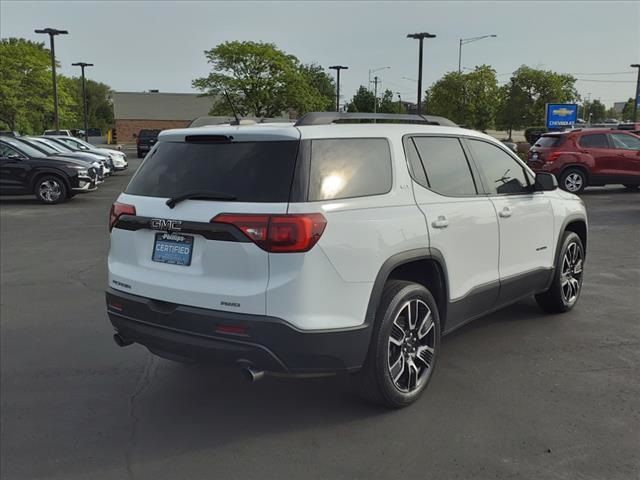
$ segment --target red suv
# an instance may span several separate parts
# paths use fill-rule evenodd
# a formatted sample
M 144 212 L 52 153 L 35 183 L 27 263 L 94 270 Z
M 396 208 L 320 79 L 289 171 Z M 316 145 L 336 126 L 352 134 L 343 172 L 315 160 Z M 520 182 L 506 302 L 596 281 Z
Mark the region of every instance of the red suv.
M 572 193 L 578 193 L 588 186 L 602 186 L 608 184 L 622 184 L 629 189 L 637 189 L 640 185 L 640 137 L 627 131 L 607 129 L 587 129 L 556 133 L 547 133 L 542 135 L 530 149 L 528 155 L 528 164 L 533 170 L 553 173 L 558 179 L 560 187 Z

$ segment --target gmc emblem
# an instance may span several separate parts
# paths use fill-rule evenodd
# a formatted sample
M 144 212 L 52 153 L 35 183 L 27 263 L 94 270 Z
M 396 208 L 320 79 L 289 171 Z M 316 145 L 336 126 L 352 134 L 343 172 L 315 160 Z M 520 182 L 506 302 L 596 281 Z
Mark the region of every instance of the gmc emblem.
M 178 220 L 164 219 L 157 219 L 153 218 L 150 222 L 152 228 L 157 230 L 168 231 L 180 231 L 181 227 L 182 221 Z

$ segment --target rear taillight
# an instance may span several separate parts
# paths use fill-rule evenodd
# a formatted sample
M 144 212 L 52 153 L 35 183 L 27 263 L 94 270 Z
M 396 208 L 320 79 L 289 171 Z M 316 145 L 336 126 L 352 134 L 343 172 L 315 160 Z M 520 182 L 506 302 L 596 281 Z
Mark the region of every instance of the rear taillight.
M 560 152 L 556 151 L 557 152 L 552 152 L 545 158 L 545 162 L 550 163 L 551 163 L 557 160 L 560 156 L 564 154 L 564 152 Z
M 325 217 L 321 213 L 273 215 L 264 214 L 232 214 L 222 213 L 213 218 L 210 222 L 231 224 L 238 228 L 251 240 L 262 249 L 274 253 L 281 253 L 304 252 L 309 251 L 319 240 L 327 223 Z
M 111 231 L 121 215 L 136 215 L 136 211 L 135 206 L 116 202 L 112 206 L 110 212 L 109 227 L 109 231 Z

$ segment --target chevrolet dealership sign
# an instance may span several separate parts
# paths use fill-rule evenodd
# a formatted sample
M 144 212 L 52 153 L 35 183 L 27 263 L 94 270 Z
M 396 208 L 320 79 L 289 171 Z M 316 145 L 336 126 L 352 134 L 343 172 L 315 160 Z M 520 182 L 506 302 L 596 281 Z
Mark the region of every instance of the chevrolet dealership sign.
M 578 104 L 546 104 L 546 127 L 549 129 L 559 129 L 573 126 L 577 122 L 578 108 Z

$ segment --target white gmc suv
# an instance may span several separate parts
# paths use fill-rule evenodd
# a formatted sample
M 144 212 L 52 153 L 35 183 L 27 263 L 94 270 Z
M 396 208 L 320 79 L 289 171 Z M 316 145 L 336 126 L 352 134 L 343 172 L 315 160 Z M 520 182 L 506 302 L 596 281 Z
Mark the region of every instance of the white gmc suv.
M 476 318 L 533 294 L 545 312 L 564 312 L 574 307 L 580 295 L 587 238 L 587 217 L 581 199 L 559 189 L 553 175 L 533 172 L 505 146 L 484 134 L 459 128 L 440 117 L 321 113 L 311 113 L 293 124 L 218 126 L 163 131 L 123 194 L 112 207 L 107 308 L 119 346 L 140 343 L 157 355 L 179 361 L 218 361 L 238 365 L 253 380 L 267 373 L 310 375 L 349 372 L 366 397 L 393 408 L 412 403 L 427 386 L 439 355 L 440 337 Z

